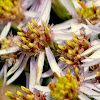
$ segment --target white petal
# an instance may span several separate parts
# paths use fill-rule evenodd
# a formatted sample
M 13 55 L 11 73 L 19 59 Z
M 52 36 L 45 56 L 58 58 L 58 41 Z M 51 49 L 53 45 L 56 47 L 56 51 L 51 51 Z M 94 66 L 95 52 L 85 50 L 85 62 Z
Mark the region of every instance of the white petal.
M 96 70 L 92 72 L 87 74 L 87 77 L 83 80 L 88 80 L 92 79 L 96 77 L 96 73 L 100 68 L 97 68 Z
M 13 81 L 17 79 L 24 69 L 29 57 L 27 56 L 26 55 L 22 63 L 19 68 L 11 78 L 7 81 L 7 85 L 11 84 Z
M 46 92 L 50 92 L 50 90 L 48 86 L 45 86 L 35 85 L 34 88 L 40 91 Z
M 3 76 L 4 70 L 4 64 L 2 68 L 0 71 L 0 80 Z
M 82 86 L 81 88 L 80 86 L 80 91 L 81 91 L 86 94 L 89 95 L 89 96 L 99 100 L 99 98 L 100 94 L 96 92 L 91 89 L 88 88 L 84 86 Z
M 91 100 L 89 98 L 82 93 L 81 93 L 77 96 L 81 99 L 79 100 Z
M 25 55 L 25 53 L 21 55 L 20 56 L 14 65 L 7 73 L 7 77 L 8 77 L 16 71 L 19 67 L 22 62 L 23 59 Z
M 100 39 L 92 41 L 91 42 L 91 46 L 94 46 L 100 43 Z
M 95 85 L 89 83 L 85 83 L 84 85 L 89 88 L 92 89 L 96 90 L 96 91 L 100 92 L 100 89 L 96 88 Z
M 98 58 L 92 61 L 88 62 L 87 62 L 81 65 L 81 67 L 87 67 L 95 65 L 100 63 L 100 58 Z
M 44 62 L 44 52 L 40 52 L 38 59 L 37 66 L 37 75 L 36 84 L 40 84 L 40 79 L 42 74 Z
M 59 77 L 62 73 L 58 65 L 57 64 L 53 54 L 49 47 L 46 47 L 45 49 L 47 58 L 50 66 L 53 72 L 57 73 Z
M 67 29 L 71 27 L 71 23 L 76 22 L 78 21 L 75 19 L 71 19 L 69 20 L 64 22 L 53 26 L 52 28 L 53 32 L 55 30 L 60 30 Z
M 42 19 L 45 23 L 46 21 L 46 24 L 48 24 L 48 20 L 47 22 L 49 15 L 50 17 L 51 4 L 51 0 L 42 0 L 40 3 L 40 5 L 36 6 L 38 7 L 38 10 L 36 11 L 40 12 L 39 15 L 39 16 L 36 21 L 38 24 L 38 25 L 42 25 L 41 24 Z M 35 9 L 36 9 L 36 8 L 35 7 Z M 38 3 L 38 4 L 39 4 L 39 3 Z
M 11 26 L 11 22 L 8 22 L 6 26 L 5 24 L 5 28 L 4 26 L 2 33 L 1 31 L 0 39 L 1 41 L 3 37 L 4 39 L 7 35 L 9 31 Z
M 8 63 L 6 62 L 5 61 L 4 68 L 4 78 L 3 85 L 1 93 L 3 94 L 4 89 L 6 84 L 7 74 L 7 67 Z
M 30 75 L 29 88 L 32 92 L 33 90 L 33 86 L 35 85 L 36 81 L 37 73 L 36 62 L 34 57 L 31 57 L 30 66 Z M 34 76 L 34 77 L 33 78 L 33 76 Z
M 12 53 L 17 52 L 20 48 L 18 46 L 15 46 L 11 47 L 7 49 L 0 50 L 0 55 L 2 55 Z
M 71 3 L 70 4 L 69 0 L 60 0 L 65 7 L 69 12 L 71 15 L 76 16 L 77 16 L 77 13 L 75 9 Z M 67 6 L 66 7 L 66 5 L 67 5 Z
M 25 11 L 24 14 L 25 16 L 33 18 L 36 17 L 37 13 L 32 11 Z
M 98 44 L 90 48 L 81 54 L 81 56 L 84 56 L 94 51 L 95 50 L 99 49 L 100 48 L 100 44 Z

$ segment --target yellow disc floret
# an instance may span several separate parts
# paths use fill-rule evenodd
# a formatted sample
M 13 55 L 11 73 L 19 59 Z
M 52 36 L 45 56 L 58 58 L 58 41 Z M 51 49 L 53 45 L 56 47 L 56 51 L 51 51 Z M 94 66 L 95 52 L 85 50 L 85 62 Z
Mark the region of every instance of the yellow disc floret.
M 92 3 L 92 6 L 94 7 L 88 8 L 84 5 L 86 4 L 84 4 L 80 1 L 77 2 L 83 7 L 80 9 L 77 8 L 76 10 L 79 15 L 81 18 L 82 19 L 87 18 L 89 21 L 90 22 L 94 25 L 95 24 L 96 24 L 100 21 L 100 17 L 99 8 L 96 7 L 94 3 Z M 85 21 L 85 20 L 84 19 L 84 21 Z
M 49 87 L 51 91 L 50 93 L 52 97 L 52 98 L 56 98 L 58 100 L 77 100 L 78 98 L 79 92 L 79 88 L 80 84 L 81 84 L 79 80 L 77 80 L 77 77 L 79 76 L 70 75 L 70 71 L 71 70 L 67 69 L 67 73 L 69 73 L 65 76 L 62 76 L 58 78 L 57 77 L 57 81 L 54 85 L 52 82 L 50 82 Z

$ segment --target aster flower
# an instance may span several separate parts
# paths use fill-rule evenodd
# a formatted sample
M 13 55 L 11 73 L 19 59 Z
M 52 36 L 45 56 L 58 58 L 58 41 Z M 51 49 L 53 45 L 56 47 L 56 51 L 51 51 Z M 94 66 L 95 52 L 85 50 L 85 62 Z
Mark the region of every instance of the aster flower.
M 13 94 L 9 91 L 8 91 L 4 94 L 10 98 L 10 100 L 46 100 L 45 97 L 46 96 L 42 94 L 44 93 L 37 91 L 37 93 L 33 93 L 27 88 L 23 86 L 21 86 L 21 88 L 23 92 L 22 92 L 18 90 L 16 94 Z M 24 92 L 26 93 L 23 93 Z
M 100 91 L 95 85 L 96 82 L 95 81 L 93 82 L 89 80 L 88 82 L 86 81 L 85 80 L 86 77 L 80 75 L 79 72 L 79 70 L 76 66 L 75 71 L 73 74 L 68 67 L 67 69 L 67 74 L 63 75 L 62 75 L 59 77 L 55 71 L 54 75 L 57 79 L 56 81 L 55 77 L 49 84 L 47 87 L 36 85 L 33 87 L 41 91 L 45 91 L 43 92 L 48 93 L 48 97 L 50 94 L 52 98 L 54 100 L 63 100 L 65 99 L 72 100 L 70 99 L 75 100 L 73 99 L 78 100 L 91 100 L 91 98 L 93 98 L 97 100 L 99 100 L 100 99 L 99 94 Z
M 31 58 L 30 65 L 30 70 L 31 68 L 30 75 L 31 75 L 30 78 L 31 79 L 33 80 L 30 80 L 30 86 L 29 86 L 31 89 L 34 84 L 40 84 L 40 80 L 42 73 L 44 62 L 45 52 L 47 57 L 47 58 L 51 68 L 54 73 L 55 70 L 58 71 L 59 76 L 60 76 L 61 71 L 58 70 L 60 70 L 56 62 L 52 52 L 51 49 L 53 50 L 57 49 L 55 48 L 55 44 L 52 38 L 52 33 L 50 27 L 52 26 L 47 26 L 46 23 L 42 22 L 42 25 L 37 25 L 33 19 L 31 20 L 34 26 L 33 27 L 29 21 L 28 24 L 28 28 L 25 32 L 22 28 L 18 27 L 18 28 L 20 32 L 18 32 L 18 36 L 14 36 L 13 40 L 15 38 L 17 38 L 18 39 L 17 43 L 13 43 L 14 44 L 10 45 L 12 42 L 10 39 L 10 41 L 6 39 L 8 41 L 4 41 L 4 44 L 0 47 L 4 48 L 0 51 L 2 56 L 7 60 L 7 63 L 12 57 L 15 62 L 12 67 L 7 73 L 7 77 L 14 73 L 14 75 L 8 80 L 6 84 L 8 85 L 14 81 L 20 75 L 24 69 L 26 64 L 27 64 L 28 59 Z M 35 57 L 37 58 L 37 62 L 35 61 Z M 32 77 L 34 74 L 34 79 L 32 79 Z M 6 69 L 8 65 L 6 63 Z M 6 75 L 6 73 L 4 73 L 5 77 Z M 17 53 L 17 57 L 15 56 Z M 55 68 L 53 67 L 55 64 Z M 35 71 L 33 74 L 33 70 Z M 7 59 L 8 56 L 8 61 Z M 6 76 L 5 78 L 6 81 Z M 33 66 L 34 64 L 34 68 Z M 5 55 L 6 54 L 8 55 Z
M 44 1 L 36 0 L 32 1 L 34 0 L 22 0 L 24 1 L 20 0 L 17 0 L 13 1 L 9 0 L 1 0 L 0 3 L 1 4 L 0 7 L 0 13 L 1 11 L 0 16 L 0 22 L 4 24 L 6 24 L 4 28 L 1 33 L 0 39 L 1 39 L 7 36 L 8 33 L 11 26 L 14 26 L 12 27 L 16 28 L 16 26 L 23 27 L 26 25 L 27 21 L 31 19 L 32 18 L 38 18 L 36 19 L 40 20 L 42 15 L 40 14 L 43 14 L 44 10 L 43 9 L 45 8 L 45 3 L 46 3 L 47 5 L 48 0 L 47 1 L 44 3 Z M 50 6 L 47 7 L 50 8 Z M 39 9 L 42 8 L 41 10 Z M 43 3 L 44 5 L 43 7 Z M 39 15 L 38 13 L 39 11 Z M 27 10 L 28 9 L 30 10 Z

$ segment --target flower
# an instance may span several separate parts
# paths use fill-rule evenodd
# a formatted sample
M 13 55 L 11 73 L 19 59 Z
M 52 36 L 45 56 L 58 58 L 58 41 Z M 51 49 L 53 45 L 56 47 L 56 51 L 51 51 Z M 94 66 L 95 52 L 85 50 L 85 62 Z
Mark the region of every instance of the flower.
M 13 94 L 9 91 L 8 91 L 4 94 L 9 97 L 11 100 L 21 100 L 19 99 L 24 100 L 46 100 L 45 97 L 46 96 L 42 94 L 44 93 L 37 91 L 37 93 L 33 93 L 27 88 L 23 86 L 21 86 L 22 91 L 26 93 L 22 93 L 22 92 L 17 90 L 17 94 Z
M 46 93 L 48 93 L 50 93 L 51 97 L 57 100 L 63 100 L 65 99 L 72 100 L 70 99 L 75 100 L 73 99 L 78 100 L 83 100 L 83 99 L 87 100 L 91 100 L 91 98 L 97 99 L 98 100 L 100 99 L 99 95 L 100 89 L 98 89 L 97 85 L 96 87 L 96 82 L 94 81 L 93 83 L 90 79 L 92 79 L 91 77 L 89 80 L 89 81 L 84 80 L 89 77 L 88 76 L 86 77 L 82 76 L 81 77 L 82 73 L 80 74 L 79 75 L 80 71 L 76 66 L 75 71 L 75 73 L 70 71 L 69 67 L 68 69 L 67 67 L 67 73 L 66 75 L 62 75 L 59 77 L 55 71 L 54 75 L 57 79 L 57 81 L 54 77 L 52 81 L 52 83 L 51 81 L 47 87 L 36 85 L 33 87 L 36 88 L 38 90 L 42 91 Z M 49 94 L 48 95 L 48 100 L 50 100 L 49 95 Z

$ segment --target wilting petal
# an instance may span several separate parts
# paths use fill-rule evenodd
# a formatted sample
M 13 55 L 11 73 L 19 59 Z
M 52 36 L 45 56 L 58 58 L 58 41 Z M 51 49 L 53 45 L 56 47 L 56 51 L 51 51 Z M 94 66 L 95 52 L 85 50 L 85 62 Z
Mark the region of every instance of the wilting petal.
M 1 93 L 3 93 L 6 83 L 7 75 L 7 68 L 8 62 L 5 62 L 4 67 L 4 78 L 3 85 Z
M 59 77 L 62 73 L 58 65 L 57 64 L 53 54 L 49 47 L 46 47 L 45 49 L 47 58 L 50 66 L 53 72 L 57 73 Z
M 100 44 L 98 44 L 90 48 L 81 54 L 81 56 L 84 56 L 94 51 L 95 50 L 99 49 L 100 48 Z
M 37 62 L 37 75 L 36 84 L 40 84 L 40 79 L 42 74 L 44 62 L 44 52 L 40 52 Z
M 12 66 L 12 61 L 13 63 L 14 59 L 13 57 L 9 59 L 8 63 L 8 67 Z
M 5 28 L 4 26 L 2 33 L 1 31 L 0 39 L 1 41 L 3 37 L 4 39 L 7 35 L 9 31 L 11 26 L 11 22 L 8 22 L 6 26 L 5 24 Z
M 81 99 L 79 100 L 91 100 L 89 98 L 82 93 L 81 93 L 77 96 Z
M 50 90 L 48 86 L 45 86 L 35 85 L 34 88 L 40 91 L 46 92 L 50 92 Z
M 82 86 L 81 88 L 80 86 L 80 91 L 81 91 L 86 94 L 89 95 L 89 96 L 99 100 L 100 99 L 98 99 L 100 94 L 97 92 L 93 91 L 93 90 L 88 88 L 84 86 L 84 87 Z
M 20 74 L 21 74 L 24 69 L 29 57 L 27 56 L 26 55 L 22 63 L 19 68 L 11 78 L 7 81 L 7 85 L 8 85 L 18 78 Z
M 29 88 L 33 93 L 33 86 L 35 85 L 36 81 L 37 73 L 36 62 L 34 57 L 31 57 L 30 66 L 30 79 L 29 84 Z
M 12 53 L 17 52 L 20 48 L 18 46 L 15 46 L 11 47 L 7 49 L 0 50 L 0 55 L 2 55 Z
M 14 65 L 7 73 L 7 77 L 8 77 L 16 71 L 19 67 L 22 62 L 23 59 L 25 55 L 25 53 L 21 55 L 20 56 L 19 58 Z

